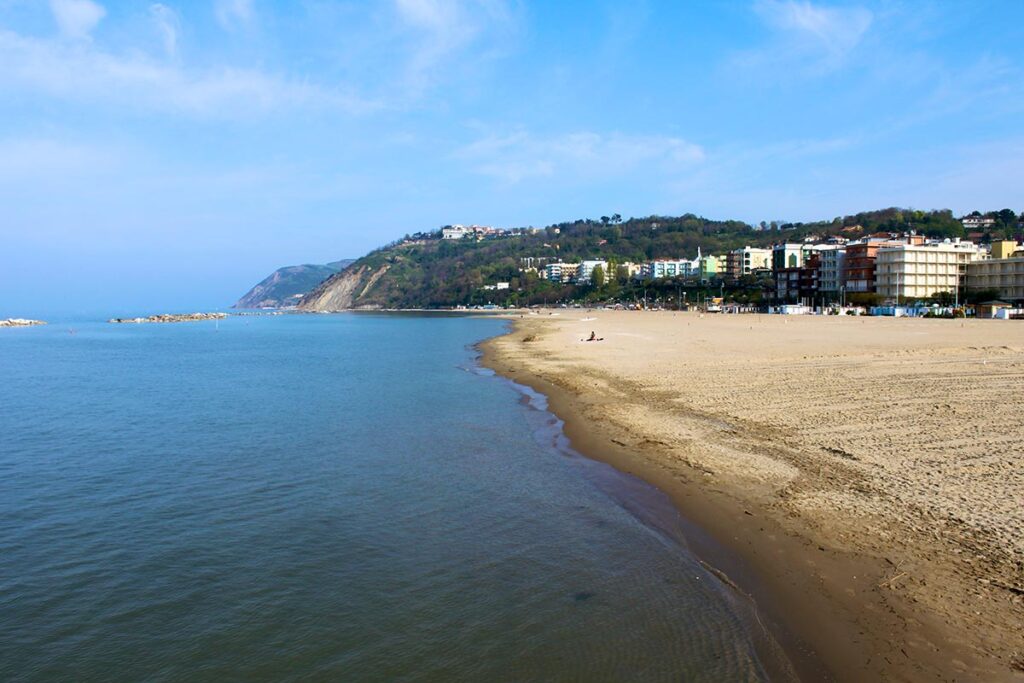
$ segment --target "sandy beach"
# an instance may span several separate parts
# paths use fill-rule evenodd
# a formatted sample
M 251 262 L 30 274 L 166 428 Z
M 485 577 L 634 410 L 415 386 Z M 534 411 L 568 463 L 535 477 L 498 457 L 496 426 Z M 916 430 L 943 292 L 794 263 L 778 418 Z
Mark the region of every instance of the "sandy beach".
M 640 312 L 563 310 L 516 318 L 511 333 L 486 343 L 484 363 L 547 394 L 576 449 L 647 480 L 669 493 L 685 517 L 704 531 L 691 542 L 698 553 L 754 599 L 803 678 L 847 680 L 1024 680 L 1024 325 L 1014 322 Z M 584 342 L 593 330 L 604 341 Z

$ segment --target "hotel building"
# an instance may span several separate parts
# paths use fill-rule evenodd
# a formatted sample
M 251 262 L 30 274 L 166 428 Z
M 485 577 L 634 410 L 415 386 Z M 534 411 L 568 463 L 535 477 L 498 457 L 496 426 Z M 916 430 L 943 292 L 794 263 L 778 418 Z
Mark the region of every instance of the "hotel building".
M 998 290 L 1000 299 L 1013 302 L 1024 301 L 1024 246 L 1017 245 L 1014 241 L 1001 241 L 992 243 L 991 258 L 972 262 L 967 265 L 967 288 L 974 291 L 989 290 Z
M 699 267 L 699 261 L 693 261 L 685 260 L 659 260 L 646 263 L 642 266 L 641 277 L 648 279 L 656 279 L 670 277 L 688 277 L 695 274 Z
M 750 275 L 756 271 L 770 270 L 772 263 L 772 249 L 753 248 L 748 246 L 729 252 L 726 257 L 726 268 L 728 276 L 733 279 L 738 279 L 746 275 Z
M 902 244 L 878 248 L 875 266 L 875 273 L 877 292 L 884 297 L 898 300 L 927 298 L 940 292 L 960 293 L 965 287 L 968 264 L 978 259 L 980 254 L 977 246 L 969 242 L 962 242 L 958 239 L 954 241 L 937 242 L 922 244 Z
M 585 260 L 579 265 L 576 280 L 578 284 L 589 284 L 591 280 L 592 275 L 595 268 L 600 267 L 607 279 L 608 275 L 608 265 L 607 261 L 601 260 Z

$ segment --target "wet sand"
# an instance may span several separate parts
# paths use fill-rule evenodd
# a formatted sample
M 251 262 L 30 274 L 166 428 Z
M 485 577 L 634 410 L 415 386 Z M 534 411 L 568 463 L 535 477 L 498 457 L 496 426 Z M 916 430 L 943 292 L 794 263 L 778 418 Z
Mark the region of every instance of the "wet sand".
M 563 310 L 515 319 L 512 333 L 484 344 L 484 364 L 547 395 L 575 448 L 661 487 L 695 526 L 689 542 L 697 553 L 752 597 L 804 680 L 1024 680 L 1024 462 L 1024 325 L 1009 321 L 920 320 L 838 317 L 724 316 L 672 313 Z M 604 342 L 584 342 L 593 330 Z

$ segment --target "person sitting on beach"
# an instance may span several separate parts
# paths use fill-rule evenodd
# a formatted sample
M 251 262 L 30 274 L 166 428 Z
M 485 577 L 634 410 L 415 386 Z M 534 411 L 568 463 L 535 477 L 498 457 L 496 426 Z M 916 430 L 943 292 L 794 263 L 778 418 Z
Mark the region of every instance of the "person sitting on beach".
M 592 330 L 590 337 L 584 341 L 590 342 L 597 341 L 603 341 L 603 338 L 597 338 L 596 336 L 596 332 Z

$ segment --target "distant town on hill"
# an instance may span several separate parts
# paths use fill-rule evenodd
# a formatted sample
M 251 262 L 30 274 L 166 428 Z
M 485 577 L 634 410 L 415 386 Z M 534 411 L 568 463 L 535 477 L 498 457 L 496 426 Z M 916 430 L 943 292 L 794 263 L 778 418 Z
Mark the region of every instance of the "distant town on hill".
M 997 253 L 1013 260 L 1022 229 L 1020 217 L 1010 209 L 957 217 L 949 210 L 925 211 L 891 208 L 816 222 L 750 224 L 733 220 L 712 220 L 691 214 L 623 219 L 617 214 L 535 228 L 499 229 L 487 226 L 448 225 L 434 231 L 410 234 L 359 259 L 326 280 L 298 302 L 300 310 L 341 310 L 357 308 L 440 308 L 466 306 L 519 306 L 572 301 L 588 303 L 658 299 L 691 301 L 714 294 L 745 305 L 789 303 L 823 304 L 833 302 L 873 305 L 888 300 L 925 299 L 959 301 L 984 297 L 1024 298 L 1024 290 L 1001 289 L 995 281 L 984 279 L 985 288 L 968 281 L 966 263 L 989 259 L 992 244 L 1000 244 Z M 923 250 L 936 273 L 899 272 L 893 257 L 906 267 L 906 253 Z

